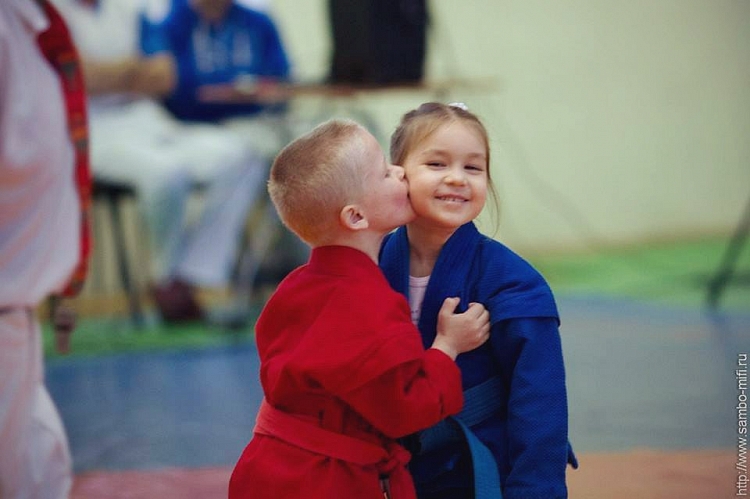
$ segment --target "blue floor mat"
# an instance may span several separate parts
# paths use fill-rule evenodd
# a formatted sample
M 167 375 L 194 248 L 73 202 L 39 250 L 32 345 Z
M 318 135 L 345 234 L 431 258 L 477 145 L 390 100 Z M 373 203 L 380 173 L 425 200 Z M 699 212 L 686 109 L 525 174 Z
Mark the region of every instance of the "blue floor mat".
M 234 464 L 252 434 L 256 410 L 263 398 L 258 381 L 258 358 L 254 346 L 247 345 L 170 353 L 142 353 L 54 361 L 47 369 L 48 387 L 59 408 L 68 432 L 76 472 L 97 469 L 117 470 L 158 468 L 167 466 L 192 467 Z
M 737 365 L 738 354 L 750 351 L 750 314 L 725 312 L 714 314 L 677 308 L 657 307 L 629 301 L 565 296 L 559 303 L 562 319 L 561 331 L 567 371 L 571 441 L 578 452 L 615 451 L 638 447 L 669 449 L 727 448 L 736 445 Z M 88 357 L 50 359 L 46 380 L 67 428 L 77 472 L 98 469 L 119 470 L 233 465 L 252 434 L 255 413 L 262 399 L 258 378 L 258 356 L 252 343 L 166 353 L 147 352 Z

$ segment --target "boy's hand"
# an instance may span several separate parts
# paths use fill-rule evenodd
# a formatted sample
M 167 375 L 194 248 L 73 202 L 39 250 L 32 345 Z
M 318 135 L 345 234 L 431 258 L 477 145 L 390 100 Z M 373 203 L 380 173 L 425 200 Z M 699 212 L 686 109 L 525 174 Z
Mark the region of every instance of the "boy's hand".
M 70 338 L 76 325 L 76 316 L 75 311 L 58 297 L 54 297 L 50 299 L 50 316 L 55 342 L 55 350 L 62 355 L 68 354 L 70 349 Z
M 465 313 L 454 313 L 459 303 L 460 298 L 446 298 L 438 314 L 437 335 L 432 347 L 442 351 L 454 359 L 460 354 L 474 349 L 482 345 L 489 337 L 490 328 L 489 313 L 481 303 L 471 303 Z

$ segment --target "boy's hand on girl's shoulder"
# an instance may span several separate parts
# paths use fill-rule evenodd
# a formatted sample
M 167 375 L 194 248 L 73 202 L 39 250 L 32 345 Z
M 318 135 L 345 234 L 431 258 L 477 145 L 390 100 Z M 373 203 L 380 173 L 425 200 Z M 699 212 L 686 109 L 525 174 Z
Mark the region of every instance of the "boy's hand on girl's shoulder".
M 438 314 L 437 335 L 433 347 L 441 350 L 454 359 L 460 354 L 474 349 L 482 345 L 489 338 L 490 326 L 489 313 L 481 303 L 470 303 L 466 311 L 462 313 L 456 313 L 455 311 L 461 299 L 452 297 L 446 298 Z

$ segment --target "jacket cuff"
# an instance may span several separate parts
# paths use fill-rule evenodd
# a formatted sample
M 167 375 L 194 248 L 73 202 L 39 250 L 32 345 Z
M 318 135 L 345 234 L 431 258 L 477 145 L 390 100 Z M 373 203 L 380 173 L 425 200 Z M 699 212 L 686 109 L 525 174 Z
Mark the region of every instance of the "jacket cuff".
M 443 417 L 454 415 L 460 412 L 463 406 L 463 393 L 461 375 L 460 370 L 454 361 L 447 354 L 437 349 L 431 348 L 425 351 L 425 368 L 430 378 L 436 380 L 437 383 L 445 389 L 442 392 L 442 407 Z

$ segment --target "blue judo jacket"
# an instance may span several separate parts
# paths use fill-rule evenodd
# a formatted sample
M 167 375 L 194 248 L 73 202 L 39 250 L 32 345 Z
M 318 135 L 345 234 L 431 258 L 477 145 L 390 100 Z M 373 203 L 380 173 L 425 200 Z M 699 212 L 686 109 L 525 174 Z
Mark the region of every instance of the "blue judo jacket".
M 455 296 L 460 297 L 459 311 L 464 311 L 471 302 L 480 302 L 489 310 L 491 318 L 491 339 L 476 350 L 459 355 L 456 361 L 461 370 L 464 391 L 494 377 L 499 377 L 495 414 L 470 429 L 489 448 L 495 459 L 505 499 L 522 498 L 567 498 L 565 474 L 567 463 L 577 465 L 568 441 L 568 422 L 565 374 L 559 329 L 559 317 L 553 294 L 543 277 L 526 261 L 502 244 L 481 234 L 473 223 L 468 223 L 457 230 L 443 247 L 429 280 L 418 325 L 425 347 L 429 347 L 435 338 L 438 312 L 445 298 Z M 422 494 L 444 488 L 472 488 L 472 463 L 465 446 L 453 444 L 414 456 L 410 465 L 418 490 Z M 409 245 L 406 228 L 402 227 L 387 237 L 381 249 L 380 265 L 392 287 L 408 297 L 409 261 Z

